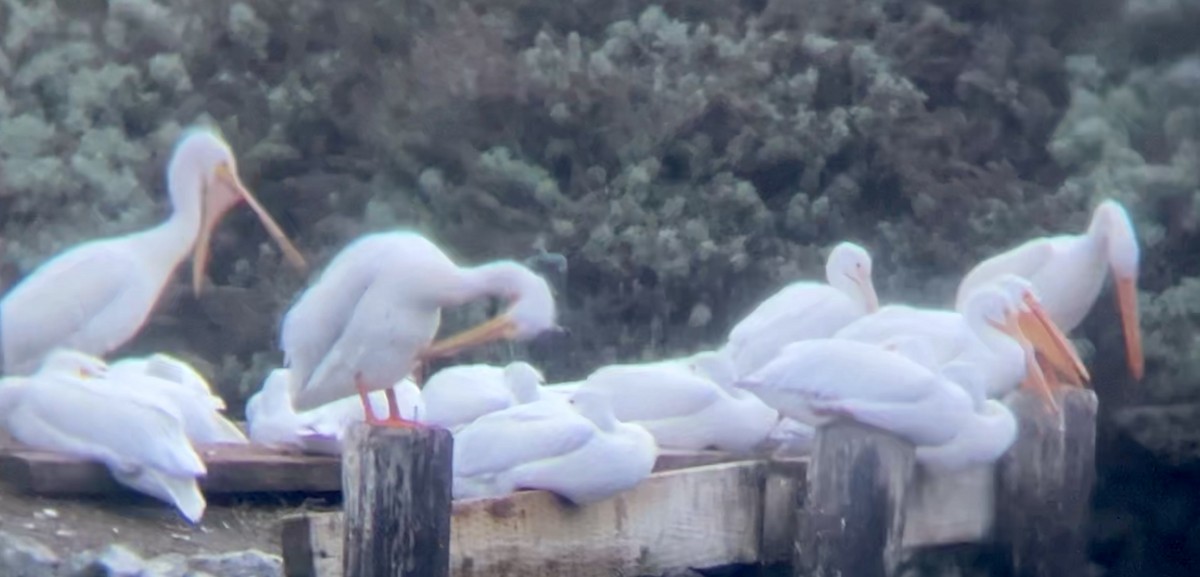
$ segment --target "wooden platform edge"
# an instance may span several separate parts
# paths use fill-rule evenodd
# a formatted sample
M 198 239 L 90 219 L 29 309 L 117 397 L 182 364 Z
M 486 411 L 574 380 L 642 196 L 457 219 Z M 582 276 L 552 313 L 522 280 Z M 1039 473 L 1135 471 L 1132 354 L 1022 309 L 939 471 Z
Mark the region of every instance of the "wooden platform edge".
M 341 459 L 336 456 L 305 454 L 278 451 L 255 445 L 223 445 L 197 447 L 208 469 L 208 475 L 199 480 L 200 489 L 207 494 L 263 493 L 268 492 L 335 493 L 341 491 Z M 0 480 L 21 492 L 47 496 L 103 496 L 131 491 L 115 480 L 104 465 L 95 461 L 18 446 L 0 446 Z M 655 472 L 743 460 L 747 457 L 716 451 L 663 451 L 655 465 Z
M 568 574 L 579 577 L 625 574 L 654 575 L 677 569 L 713 567 L 726 565 L 785 562 L 790 559 L 795 509 L 781 504 L 797 502 L 795 491 L 803 491 L 807 459 L 797 459 L 776 463 L 760 460 L 746 460 L 657 472 L 636 488 L 614 498 L 585 507 L 576 507 L 545 491 L 527 491 L 503 498 L 456 501 L 451 524 L 451 574 L 456 577 L 482 575 L 538 577 Z M 282 549 L 286 576 L 342 577 L 343 515 L 339 512 L 297 514 L 281 520 Z M 536 538 L 537 548 L 522 547 Z

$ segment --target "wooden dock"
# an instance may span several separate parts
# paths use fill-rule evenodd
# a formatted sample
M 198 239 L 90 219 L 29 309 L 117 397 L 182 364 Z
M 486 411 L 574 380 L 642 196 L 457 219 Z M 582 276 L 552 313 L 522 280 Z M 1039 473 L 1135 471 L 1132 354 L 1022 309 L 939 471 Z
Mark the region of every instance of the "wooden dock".
M 775 528 L 791 527 L 792 504 L 802 486 L 806 462 L 801 460 L 773 465 L 759 459 L 693 467 L 656 473 L 636 488 L 611 499 L 582 508 L 545 491 L 526 491 L 499 498 L 454 501 L 451 515 L 450 574 L 456 577 L 483 575 L 491 577 L 607 577 L 613 575 L 659 575 L 674 570 L 789 560 L 791 540 L 764 540 L 760 536 L 781 534 Z M 285 574 L 291 577 L 341 577 L 343 573 L 343 513 L 309 513 L 286 519 L 282 526 Z
M 1094 466 L 1096 396 L 1088 389 L 1059 391 L 1062 418 L 1047 419 L 1036 399 L 1018 399 L 1011 405 L 1021 424 L 1017 442 L 997 463 L 956 472 L 934 472 L 915 464 L 913 446 L 884 432 L 843 420 L 819 429 L 811 458 L 782 461 L 767 459 L 744 460 L 659 471 L 633 489 L 602 502 L 580 507 L 544 491 L 527 491 L 501 498 L 468 500 L 427 507 L 429 516 L 449 525 L 448 561 L 429 562 L 427 549 L 375 544 L 374 567 L 436 566 L 430 577 L 457 577 L 662 575 L 681 570 L 741 565 L 789 565 L 793 577 L 840 575 L 890 577 L 946 546 L 972 548 L 990 559 L 983 575 L 1033 577 L 1087 575 L 1085 527 Z M 345 512 L 303 514 L 285 519 L 282 528 L 285 574 L 291 577 L 364 577 L 363 565 L 343 553 L 353 545 L 360 557 L 369 555 L 345 521 L 353 513 L 367 527 L 401 505 L 390 503 L 348 507 Z M 386 494 L 386 487 L 367 483 L 358 499 L 376 501 L 370 488 Z M 967 574 L 967 566 L 954 568 L 951 561 L 948 574 Z M 379 471 L 354 473 L 382 479 Z M 372 450 L 388 451 L 386 443 L 376 443 Z M 409 499 L 426 493 L 408 488 Z M 415 575 L 398 569 L 396 575 Z

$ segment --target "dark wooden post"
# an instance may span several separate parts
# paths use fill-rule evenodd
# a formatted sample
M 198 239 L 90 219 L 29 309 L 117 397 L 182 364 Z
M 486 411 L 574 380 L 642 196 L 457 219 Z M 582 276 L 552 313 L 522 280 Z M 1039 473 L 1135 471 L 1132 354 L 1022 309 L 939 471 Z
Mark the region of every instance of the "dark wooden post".
M 900 559 L 904 522 L 904 500 L 916 466 L 912 444 L 883 431 L 848 421 L 839 421 L 818 429 L 807 477 L 808 493 L 805 511 L 799 513 L 793 564 L 795 577 L 885 577 L 894 573 Z
M 343 568 L 343 577 L 449 577 L 449 560 L 453 437 L 446 429 L 430 427 L 403 429 L 376 427 L 359 424 L 349 429 L 344 443 L 342 481 L 345 510 Z
M 1022 393 L 1010 404 L 1019 422 L 1018 439 L 998 464 L 996 535 L 998 543 L 1009 559 L 1007 575 L 1015 577 L 1068 577 L 1088 575 L 1086 526 L 1095 472 L 1096 417 L 1098 402 L 1092 389 L 1070 388 L 1058 391 L 1062 422 L 1041 407 L 1036 399 Z

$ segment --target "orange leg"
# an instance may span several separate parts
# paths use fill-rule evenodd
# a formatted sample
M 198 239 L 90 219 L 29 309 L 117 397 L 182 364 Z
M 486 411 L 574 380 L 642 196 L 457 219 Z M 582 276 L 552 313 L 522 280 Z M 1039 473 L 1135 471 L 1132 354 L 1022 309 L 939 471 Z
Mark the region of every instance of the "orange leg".
M 356 385 L 364 410 L 365 422 L 372 426 L 396 428 L 414 428 L 421 427 L 420 423 L 404 419 L 400 414 L 394 388 L 384 390 L 388 405 L 388 416 L 382 420 L 375 416 L 369 398 L 369 392 L 366 386 L 362 383 L 360 375 L 356 375 Z

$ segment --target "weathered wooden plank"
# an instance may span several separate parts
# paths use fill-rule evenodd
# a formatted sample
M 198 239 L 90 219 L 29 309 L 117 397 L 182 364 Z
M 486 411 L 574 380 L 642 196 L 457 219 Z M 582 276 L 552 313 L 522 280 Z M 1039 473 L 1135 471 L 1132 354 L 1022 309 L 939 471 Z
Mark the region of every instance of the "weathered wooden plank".
M 804 506 L 807 482 L 806 473 L 809 462 L 808 457 L 792 457 L 784 459 L 772 459 L 767 462 L 768 469 L 764 485 L 763 506 L 763 527 L 761 532 L 759 562 L 765 565 L 791 563 L 794 552 L 797 519 Z
M 1090 498 L 1095 476 L 1095 420 L 1098 402 L 1093 390 L 1080 388 L 1062 388 L 1056 392 L 1062 410 L 1061 421 L 1051 416 L 1041 408 L 1037 399 L 1022 393 L 1010 402 L 1019 423 L 1019 438 L 998 464 L 996 534 L 1001 546 L 1007 551 L 1012 575 L 1016 577 L 1068 577 L 1088 574 L 1086 528 Z
M 546 577 L 566 575 L 577 577 L 607 577 L 613 575 L 659 575 L 674 569 L 758 562 L 764 519 L 764 486 L 769 466 L 760 461 L 743 461 L 656 473 L 632 490 L 605 501 L 580 508 L 544 491 L 526 491 L 502 498 L 465 500 L 454 503 L 451 524 L 451 574 L 455 577 Z M 342 558 L 342 513 L 312 513 L 287 519 L 283 523 L 283 551 L 289 575 L 310 575 L 314 577 L 342 577 L 337 559 Z
M 450 565 L 451 495 L 453 452 L 453 437 L 448 430 L 435 427 L 389 428 L 355 424 L 347 432 L 343 457 L 344 518 L 343 573 L 346 577 L 448 577 Z
M 995 465 L 987 465 L 956 471 L 940 471 L 919 467 L 910 488 L 906 504 L 903 547 L 910 548 L 949 545 L 989 540 L 993 530 L 995 514 Z
M 906 496 L 915 468 L 914 450 L 911 444 L 883 431 L 849 421 L 840 420 L 817 429 L 812 459 L 807 472 L 808 486 L 804 512 L 797 526 L 793 573 L 797 576 L 831 577 L 835 576 L 884 577 L 893 574 L 901 558 Z
M 281 451 L 255 445 L 202 446 L 198 450 L 209 469 L 207 477 L 200 480 L 200 487 L 208 494 L 267 492 L 337 492 L 341 490 L 341 462 L 340 457 Z M 0 479 L 22 491 L 45 495 L 103 495 L 129 491 L 114 480 L 102 464 L 71 456 L 28 448 L 0 438 Z M 663 451 L 655 466 L 655 471 L 660 471 L 742 460 L 746 457 L 717 451 Z
M 200 480 L 201 489 L 208 494 L 263 492 L 334 492 L 341 490 L 339 458 L 282 452 L 252 445 L 214 445 L 197 448 L 208 469 L 208 475 Z M 130 490 L 116 482 L 103 464 L 66 455 L 15 446 L 0 449 L 0 479 L 23 491 L 46 495 L 102 495 Z

